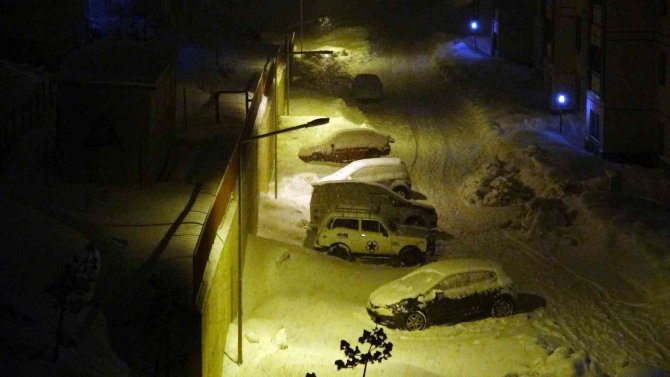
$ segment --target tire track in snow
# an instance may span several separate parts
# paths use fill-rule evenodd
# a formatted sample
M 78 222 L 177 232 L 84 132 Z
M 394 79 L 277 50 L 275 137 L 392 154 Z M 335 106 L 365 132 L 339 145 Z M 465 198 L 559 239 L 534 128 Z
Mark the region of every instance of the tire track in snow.
M 631 344 L 625 351 L 632 361 L 648 360 L 649 356 L 644 353 L 648 340 L 655 346 L 652 351 L 654 358 L 659 361 L 669 359 L 670 354 L 667 347 L 658 341 L 655 336 L 658 332 L 650 325 L 651 319 L 647 321 L 640 321 L 640 315 L 621 313 L 630 308 L 625 301 L 613 299 L 604 287 L 593 281 L 580 275 L 554 258 L 544 254 L 506 232 L 501 232 L 507 239 L 518 245 L 523 253 L 541 264 L 545 271 L 552 269 L 557 270 L 556 275 L 566 274 L 583 283 L 593 291 L 596 297 L 589 300 L 595 310 L 581 312 L 582 318 L 587 320 L 584 324 L 587 330 L 591 330 L 593 325 L 599 323 L 603 325 L 601 330 L 611 333 L 613 347 L 605 350 L 597 349 L 581 335 L 583 331 L 576 332 L 573 325 L 568 324 L 564 315 L 569 314 L 560 310 L 558 304 L 552 314 L 569 337 L 590 352 L 602 352 L 602 359 L 608 359 L 611 366 L 611 355 L 616 347 L 620 348 L 624 344 Z M 558 283 L 554 280 L 550 286 L 544 288 L 554 288 L 554 294 L 551 298 L 565 299 L 558 288 Z M 600 318 L 601 322 L 588 320 L 586 313 L 594 315 L 598 313 L 604 313 L 605 318 Z M 629 338 L 624 342 L 623 332 Z M 638 333 L 646 334 L 644 340 Z M 574 320 L 570 323 L 579 323 L 583 321 Z M 613 335 L 612 330 L 618 333 L 618 337 Z M 640 308 L 638 304 L 633 304 L 633 307 Z M 594 335 L 602 337 L 602 332 Z M 635 330 L 630 328 L 635 326 Z M 596 340 L 595 344 L 600 343 Z M 583 293 L 587 293 L 584 289 Z

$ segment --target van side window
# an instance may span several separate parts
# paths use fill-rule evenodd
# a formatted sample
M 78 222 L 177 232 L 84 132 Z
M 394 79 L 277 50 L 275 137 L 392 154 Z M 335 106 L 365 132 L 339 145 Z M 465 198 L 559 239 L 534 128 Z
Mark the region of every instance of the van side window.
M 362 231 L 365 231 L 379 233 L 380 231 L 380 225 L 378 221 L 374 220 L 362 220 Z
M 358 230 L 359 229 L 358 225 L 359 221 L 358 219 L 342 219 L 338 218 L 333 221 L 332 226 L 330 229 L 337 228 L 342 228 L 354 230 Z
M 389 234 L 386 228 L 380 223 L 380 230 L 384 237 L 389 237 Z

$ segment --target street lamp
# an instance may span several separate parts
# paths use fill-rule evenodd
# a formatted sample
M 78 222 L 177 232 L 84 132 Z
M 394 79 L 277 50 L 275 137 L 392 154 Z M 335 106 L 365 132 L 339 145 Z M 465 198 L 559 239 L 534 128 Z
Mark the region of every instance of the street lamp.
M 280 55 L 289 56 L 286 60 L 286 88 L 285 99 L 287 114 L 287 116 L 290 112 L 290 55 L 333 55 L 333 51 L 329 50 L 317 50 L 313 51 L 302 51 L 298 52 L 292 51 L 278 52 L 275 58 L 276 63 L 274 73 L 275 104 L 274 105 L 274 129 L 277 130 L 278 126 L 279 111 L 278 94 L 278 80 L 277 76 L 279 57 Z M 274 172 L 275 184 L 274 196 L 277 200 L 278 194 L 277 152 L 277 142 L 275 137 L 274 144 L 275 153 L 274 156 L 274 164 L 275 168 Z
M 477 34 L 480 26 L 478 20 L 471 20 L 469 26 L 474 38 L 474 45 L 475 49 L 478 49 L 477 42 Z
M 562 133 L 563 117 L 565 107 L 566 103 L 567 105 L 568 99 L 566 95 L 562 93 L 558 93 L 556 97 L 556 101 L 558 106 L 559 112 L 559 133 Z
M 274 131 L 259 135 L 255 135 L 241 141 L 237 146 L 238 174 L 238 204 L 237 208 L 238 214 L 238 245 L 237 249 L 238 267 L 238 285 L 237 289 L 238 297 L 238 306 L 237 310 L 238 320 L 238 338 L 237 340 L 238 354 L 237 364 L 242 364 L 242 275 L 243 271 L 242 266 L 242 252 L 243 248 L 242 241 L 242 223 L 242 176 L 243 162 L 242 145 L 264 138 L 301 129 L 324 125 L 330 123 L 330 118 L 325 117 L 323 118 L 317 118 L 303 124 Z

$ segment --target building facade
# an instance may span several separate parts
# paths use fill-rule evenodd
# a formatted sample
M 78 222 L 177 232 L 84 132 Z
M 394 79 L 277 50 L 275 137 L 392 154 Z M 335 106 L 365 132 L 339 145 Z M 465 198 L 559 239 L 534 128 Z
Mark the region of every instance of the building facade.
M 58 76 L 58 117 L 54 142 L 58 150 L 57 163 L 59 177 L 70 181 L 106 184 L 128 184 L 149 185 L 157 180 L 165 166 L 175 134 L 176 78 L 176 56 L 171 49 L 145 42 L 127 41 L 101 41 L 76 51 L 66 58 Z
M 670 36 L 668 14 L 668 0 L 538 0 L 535 26 L 535 44 L 541 47 L 541 56 L 536 57 L 536 66 L 543 71 L 547 104 L 552 111 L 570 111 L 583 115 L 584 125 L 579 131 L 583 136 L 586 148 L 594 153 L 616 161 L 641 163 L 651 165 L 659 161 L 668 161 L 670 155 L 669 136 L 670 97 L 667 89 L 668 47 Z M 560 104 L 556 99 L 560 93 L 567 97 L 566 104 Z
M 520 64 L 534 65 L 536 47 L 533 40 L 527 37 L 533 35 L 534 25 L 534 16 L 537 12 L 538 3 L 534 1 L 502 0 L 475 0 L 472 4 L 470 22 L 477 22 L 476 30 L 470 27 L 470 35 L 469 41 L 472 47 L 489 56 L 505 58 Z
M 662 102 L 660 98 L 666 81 L 663 72 L 667 64 L 658 27 L 661 0 L 641 0 L 634 2 L 619 0 L 593 0 L 590 5 L 591 36 L 589 44 L 589 59 L 590 83 L 587 93 L 586 116 L 588 131 L 587 147 L 591 150 L 609 159 L 650 164 L 663 154 L 662 144 L 663 127 L 660 123 Z

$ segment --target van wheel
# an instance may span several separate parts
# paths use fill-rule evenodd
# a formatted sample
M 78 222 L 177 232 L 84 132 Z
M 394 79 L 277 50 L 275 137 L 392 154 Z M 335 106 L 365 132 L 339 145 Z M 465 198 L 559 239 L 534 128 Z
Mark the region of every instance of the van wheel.
M 329 246 L 328 251 L 328 255 L 334 256 L 351 262 L 353 259 L 352 254 L 350 250 L 346 245 L 340 243 L 336 243 Z
M 407 198 L 409 194 L 407 188 L 400 186 L 395 188 L 394 187 L 393 191 L 400 196 L 404 198 Z
M 418 248 L 414 247 L 406 247 L 401 250 L 400 255 L 401 264 L 404 266 L 413 266 L 424 262 L 424 256 Z
M 405 220 L 405 224 L 408 225 L 419 226 L 424 227 L 426 226 L 425 222 L 421 217 L 417 216 L 411 216 Z
M 381 156 L 381 154 L 379 150 L 375 149 L 370 149 L 366 154 L 366 158 L 377 158 Z

